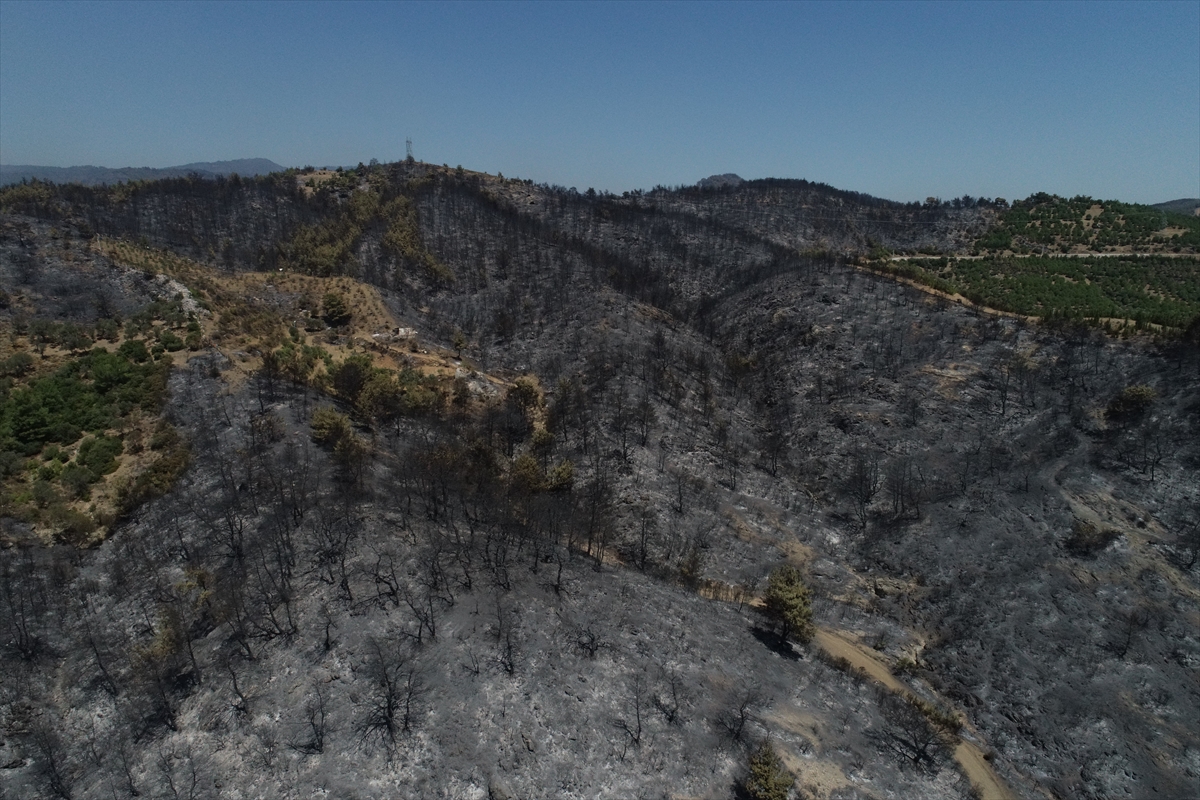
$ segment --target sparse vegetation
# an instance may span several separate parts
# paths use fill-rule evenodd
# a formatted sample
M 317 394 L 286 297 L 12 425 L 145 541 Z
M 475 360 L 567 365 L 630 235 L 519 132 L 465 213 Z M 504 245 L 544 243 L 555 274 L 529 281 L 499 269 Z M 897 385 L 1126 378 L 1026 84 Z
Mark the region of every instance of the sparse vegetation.
M 1167 251 L 1196 253 L 1200 246 L 1200 218 L 1148 206 L 1110 201 L 1098 201 L 1084 195 L 1068 199 L 1044 193 L 1037 193 L 1022 201 L 1017 201 L 1001 214 L 997 224 L 975 243 L 978 249 L 987 251 L 1044 252 L 1047 248 L 1067 252 L 1077 249 L 1101 252 L 1123 248 L 1139 252 Z

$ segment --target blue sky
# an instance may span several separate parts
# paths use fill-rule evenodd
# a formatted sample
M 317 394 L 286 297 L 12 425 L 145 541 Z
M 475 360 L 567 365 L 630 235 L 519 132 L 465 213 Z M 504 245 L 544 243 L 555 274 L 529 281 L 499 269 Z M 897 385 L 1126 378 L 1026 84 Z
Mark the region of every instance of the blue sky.
M 396 160 L 410 136 L 419 159 L 571 186 L 613 190 L 691 183 L 712 173 L 803 178 L 899 200 L 975 195 L 1021 198 L 1037 190 L 1145 202 L 1200 196 L 1200 2 L 1047 3 L 441 3 L 29 3 L 0 0 L 0 161 L 18 164 L 152 166 L 259 156 L 292 166 Z

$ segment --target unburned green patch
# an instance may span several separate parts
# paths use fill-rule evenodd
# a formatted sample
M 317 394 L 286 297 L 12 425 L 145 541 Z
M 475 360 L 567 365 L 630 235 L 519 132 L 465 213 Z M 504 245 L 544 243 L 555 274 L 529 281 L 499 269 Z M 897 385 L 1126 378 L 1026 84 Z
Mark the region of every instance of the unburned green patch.
M 914 280 L 949 294 L 959 294 L 977 304 L 1012 313 L 1054 319 L 1091 320 L 1117 319 L 1184 329 L 1200 312 L 1200 258 L 1179 258 L 1163 256 L 1115 256 L 974 258 L 970 259 L 940 258 L 883 264 L 884 271 Z
M 138 363 L 121 354 L 95 349 L 87 354 L 69 362 L 51 375 L 12 391 L 0 407 L 0 449 L 15 451 L 28 456 L 40 452 L 47 443 L 70 445 L 79 440 L 85 431 L 102 432 L 136 408 L 156 412 L 163 399 L 169 365 L 162 363 Z

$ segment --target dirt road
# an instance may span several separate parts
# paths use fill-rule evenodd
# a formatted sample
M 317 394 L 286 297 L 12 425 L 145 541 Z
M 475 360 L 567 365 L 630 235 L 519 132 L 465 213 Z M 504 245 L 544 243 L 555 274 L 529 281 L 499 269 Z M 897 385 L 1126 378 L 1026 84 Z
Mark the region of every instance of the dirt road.
M 911 695 L 911 691 L 893 676 L 886 664 L 868 648 L 858 643 L 840 631 L 819 627 L 814 638 L 815 642 L 830 655 L 842 658 L 880 684 L 893 691 Z M 985 758 L 977 745 L 961 739 L 954 752 L 954 757 L 969 780 L 979 789 L 983 800 L 1017 800 L 1016 796 L 999 777 Z

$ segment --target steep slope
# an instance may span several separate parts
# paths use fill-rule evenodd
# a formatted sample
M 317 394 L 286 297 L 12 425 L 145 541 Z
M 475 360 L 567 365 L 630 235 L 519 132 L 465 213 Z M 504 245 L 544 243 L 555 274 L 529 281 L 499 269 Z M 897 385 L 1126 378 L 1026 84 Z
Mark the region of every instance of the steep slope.
M 867 648 L 920 699 L 951 704 L 1003 783 L 1019 797 L 1185 796 L 1195 778 L 1196 637 L 1200 360 L 1194 341 L 1113 340 L 1082 327 L 1053 329 L 977 313 L 755 231 L 776 224 L 791 198 L 764 212 L 683 192 L 600 198 L 418 165 L 392 165 L 327 179 L 306 194 L 304 175 L 209 189 L 167 184 L 127 196 L 81 192 L 22 199 L 22 208 L 195 255 L 242 286 L 251 305 L 291 308 L 294 275 L 246 280 L 236 274 L 265 255 L 272 267 L 354 274 L 374 285 L 397 326 L 418 330 L 414 356 L 436 344 L 455 372 L 440 401 L 387 418 L 348 384 L 266 370 L 226 397 L 216 375 L 298 350 L 284 338 L 248 350 L 224 341 L 173 379 L 174 417 L 202 454 L 178 492 L 155 502 L 71 569 L 51 551 L 5 551 L 9 598 L 47 594 L 46 613 L 6 601 L 5 624 L 46 644 L 33 659 L 6 651 L 20 681 L 5 700 L 15 782 L 53 792 L 56 772 L 86 796 L 129 781 L 146 790 L 194 774 L 209 791 L 217 774 L 245 774 L 244 795 L 325 790 L 359 794 L 631 796 L 641 792 L 728 796 L 754 739 L 768 734 L 815 797 L 964 796 L 969 789 L 940 744 L 929 762 L 897 746 L 904 715 L 868 683 L 780 643 L 750 604 L 771 568 L 786 561 L 805 569 L 818 623 Z M 332 402 L 354 419 L 353 435 L 326 450 L 308 443 L 316 408 Z M 89 730 L 120 745 L 96 758 L 63 731 Z M 98 585 L 95 616 L 71 616 L 70 594 Z M 297 325 L 298 345 L 341 336 Z M 949 211 L 883 207 L 891 220 Z M 69 575 L 61 596 L 42 578 L 52 568 Z M 211 242 L 244 231 L 225 259 Z M 224 280 L 195 266 L 191 286 Z M 844 229 L 866 238 L 858 217 Z

